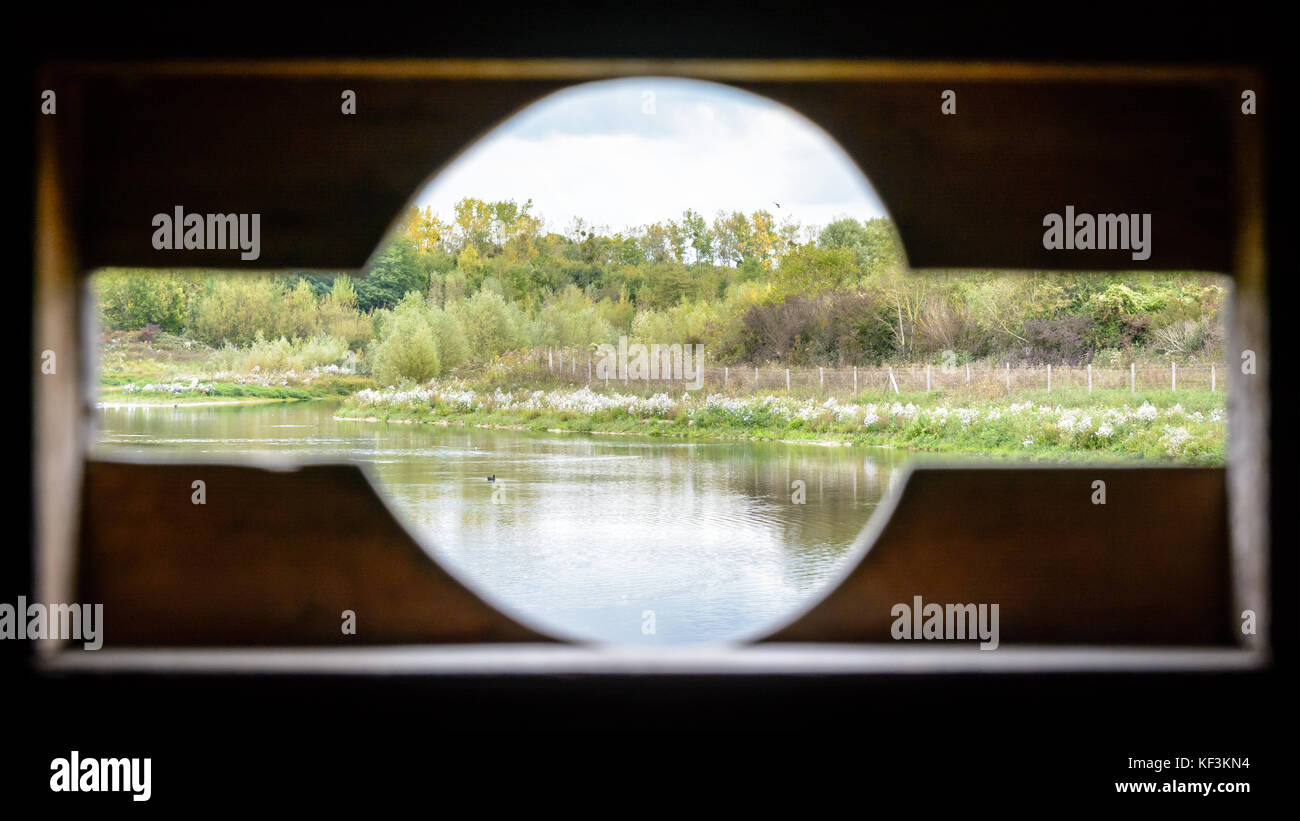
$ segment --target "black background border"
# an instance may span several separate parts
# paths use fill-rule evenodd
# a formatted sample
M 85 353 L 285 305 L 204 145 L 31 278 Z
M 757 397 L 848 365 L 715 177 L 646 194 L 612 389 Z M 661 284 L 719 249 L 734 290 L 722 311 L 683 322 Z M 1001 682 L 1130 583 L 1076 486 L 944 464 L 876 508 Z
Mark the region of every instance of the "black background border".
M 5 815 L 29 801 L 94 810 L 116 805 L 135 811 L 257 805 L 268 800 L 303 806 L 350 797 L 437 813 L 492 811 L 508 801 L 538 810 L 586 803 L 612 787 L 620 794 L 604 807 L 618 813 L 665 797 L 698 812 L 715 801 L 721 810 L 787 789 L 802 797 L 803 810 L 870 813 L 886 806 L 919 813 L 938 797 L 996 809 L 1032 797 L 1049 811 L 1100 798 L 1145 805 L 1146 800 L 1114 796 L 1113 781 L 1130 778 L 1126 757 L 1250 756 L 1252 768 L 1220 779 L 1251 781 L 1254 800 L 1286 789 L 1281 727 L 1291 666 L 1293 571 L 1286 549 L 1294 532 L 1277 454 L 1296 452 L 1278 384 L 1285 367 L 1274 367 L 1272 612 L 1275 664 L 1267 671 L 1207 674 L 1031 674 L 837 677 L 543 678 L 126 677 L 97 679 L 35 676 L 28 668 L 28 642 L 0 642 L 0 807 Z M 1271 293 L 1274 363 L 1293 362 L 1282 308 L 1293 303 L 1293 256 L 1279 239 L 1289 234 L 1290 131 L 1281 118 L 1294 102 L 1288 67 L 1290 29 L 1272 15 L 1238 3 L 1216 11 L 1097 3 L 1056 3 L 1001 9 L 882 8 L 800 2 L 726 7 L 665 3 L 613 11 L 597 5 L 383 8 L 243 8 L 230 4 L 106 11 L 41 8 L 8 14 L 6 100 L 12 111 L 8 195 L 19 204 L 6 221 L 18 262 L 10 271 L 12 300 L 31 305 L 34 71 L 45 60 L 250 57 L 601 57 L 982 59 L 1252 65 L 1264 70 L 1268 88 L 1259 105 L 1268 136 Z M 87 755 L 152 756 L 154 799 L 134 805 L 123 795 L 52 795 L 48 790 L 49 760 L 74 748 Z M 30 448 L 10 442 L 9 541 L 0 553 L 0 602 L 31 592 Z M 1219 812 L 1239 808 L 1241 796 L 1192 799 Z M 10 327 L 6 335 L 32 357 L 30 326 Z M 30 431 L 30 403 L 10 402 L 22 425 Z M 839 787 L 854 793 L 848 805 L 827 800 Z M 470 805 L 429 800 L 468 794 Z M 687 784 L 701 792 L 674 799 Z

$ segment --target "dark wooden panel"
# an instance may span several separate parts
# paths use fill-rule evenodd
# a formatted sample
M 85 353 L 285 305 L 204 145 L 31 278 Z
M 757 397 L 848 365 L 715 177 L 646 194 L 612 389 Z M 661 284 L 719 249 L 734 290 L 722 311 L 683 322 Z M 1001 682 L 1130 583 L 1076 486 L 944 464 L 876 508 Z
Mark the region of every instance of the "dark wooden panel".
M 417 186 L 473 139 L 523 105 L 574 82 L 635 74 L 671 74 L 730 82 L 800 109 L 838 139 L 870 177 L 898 222 L 912 264 L 918 267 L 1103 268 L 1188 268 L 1229 271 L 1242 216 L 1234 157 L 1235 74 L 1200 71 L 1123 72 L 945 67 L 575 63 L 539 66 L 414 64 L 353 66 L 89 69 L 55 69 L 51 85 L 85 92 L 60 97 L 80 107 L 53 129 L 77 172 L 64 179 L 85 270 L 104 265 L 351 269 L 361 265 Z M 297 643 L 521 640 L 540 638 L 487 606 L 436 566 L 397 524 L 357 468 L 314 466 L 287 474 L 232 467 L 91 463 L 84 485 L 79 596 L 106 604 L 110 643 Z M 998 602 L 1004 641 L 1223 644 L 1232 639 L 1223 470 L 1035 469 L 917 471 L 889 522 L 874 523 L 872 552 L 826 601 L 773 637 L 777 640 L 887 641 L 891 606 L 919 594 L 928 602 Z M 1146 211 L 1154 214 L 1154 256 L 1140 267 L 1125 254 L 1046 253 L 1041 245 L 1041 216 L 1069 204 L 1081 211 Z M 193 212 L 257 212 L 263 215 L 262 259 L 244 264 L 228 252 L 174 254 L 150 248 L 151 216 L 178 204 Z M 208 509 L 189 506 L 189 484 L 198 469 L 210 481 Z M 338 612 L 357 609 L 362 632 L 351 640 L 338 633 Z M 1108 506 L 1091 507 L 1086 486 L 1096 477 L 1111 484 Z M 939 116 L 938 91 L 952 86 L 959 92 L 957 117 Z M 341 88 L 358 90 L 358 117 L 337 113 Z
M 530 641 L 543 638 L 490 607 L 435 564 L 395 520 L 356 465 L 313 465 L 283 472 L 248 466 L 153 464 L 93 461 L 86 463 L 77 600 L 104 604 L 105 645 L 254 645 Z M 341 634 L 341 612 L 354 610 L 358 627 L 355 637 Z M 191 483 L 198 478 L 206 482 L 206 505 L 191 503 Z
M 912 470 L 892 511 L 882 509 L 863 538 L 870 550 L 837 588 L 813 608 L 769 638 L 775 641 L 891 642 L 892 607 L 921 595 L 924 604 L 998 603 L 1001 643 L 1082 643 L 1208 645 L 1233 642 L 1224 470 L 1211 468 L 930 468 Z M 1093 481 L 1106 482 L 1106 505 L 1092 504 Z
M 424 180 L 513 111 L 562 85 L 554 82 L 478 81 L 382 81 L 352 78 L 134 77 L 95 79 L 88 90 L 85 209 L 82 226 L 92 265 L 115 264 L 154 267 L 222 267 L 251 270 L 281 268 L 336 270 L 360 268 Z M 261 257 L 245 263 L 232 251 L 156 251 L 151 244 L 153 214 L 171 212 L 177 204 L 194 213 L 257 213 L 261 215 Z M 358 93 L 358 115 L 346 116 L 340 112 L 342 89 Z
M 955 76 L 947 81 L 886 83 L 754 84 L 751 89 L 796 108 L 835 137 L 868 176 L 897 223 L 913 266 L 1100 270 L 1167 269 L 1232 271 L 1234 200 L 1231 118 L 1237 110 L 1233 95 L 1226 87 L 1078 82 L 965 81 Z M 1063 214 L 1068 204 L 1078 213 L 1152 214 L 1151 259 L 1136 262 L 1128 250 L 1047 250 L 1042 245 L 1045 214 Z M 957 92 L 957 115 L 942 116 L 939 103 L 945 88 Z
M 876 185 L 898 225 L 913 266 L 1042 269 L 1193 269 L 1231 272 L 1237 209 L 1232 137 L 1241 81 L 1229 72 L 1098 72 L 1024 69 L 994 71 L 948 66 L 803 65 L 798 63 L 654 63 L 546 61 L 512 66 L 426 63 L 354 68 L 316 64 L 204 71 L 200 68 L 66 69 L 54 83 L 87 85 L 82 129 L 60 135 L 83 146 L 85 174 L 80 224 L 87 265 L 186 266 L 343 270 L 360 268 L 404 205 L 426 179 L 508 115 L 551 92 L 582 81 L 638 74 L 674 75 L 721 81 L 776 99 L 802 112 L 837 139 Z M 198 213 L 256 212 L 262 214 L 262 257 L 249 263 L 228 252 L 158 252 L 150 246 L 152 216 L 177 205 Z M 1128 251 L 1048 251 L 1042 247 L 1043 215 L 1062 212 L 1067 204 L 1089 213 L 1152 213 L 1152 258 L 1135 262 Z M 940 92 L 947 87 L 958 92 L 958 115 L 940 115 Z M 358 93 L 358 115 L 340 114 L 340 91 L 346 87 Z
M 283 472 L 250 467 L 88 462 L 78 600 L 104 603 L 108 645 L 421 643 L 531 640 L 539 637 L 486 605 L 437 566 L 397 523 L 356 466 L 314 466 Z M 857 568 L 823 600 L 769 640 L 890 642 L 891 608 L 921 595 L 925 603 L 998 603 L 1002 643 L 1223 645 L 1233 640 L 1222 469 L 1098 468 L 920 468 L 911 474 L 893 511 L 883 510 L 862 538 L 872 546 Z M 361 627 L 356 638 L 341 635 L 339 613 L 355 609 Z M 196 477 L 207 482 L 207 505 L 192 505 L 190 485 Z M 1107 505 L 1091 504 L 1091 482 L 1107 482 Z

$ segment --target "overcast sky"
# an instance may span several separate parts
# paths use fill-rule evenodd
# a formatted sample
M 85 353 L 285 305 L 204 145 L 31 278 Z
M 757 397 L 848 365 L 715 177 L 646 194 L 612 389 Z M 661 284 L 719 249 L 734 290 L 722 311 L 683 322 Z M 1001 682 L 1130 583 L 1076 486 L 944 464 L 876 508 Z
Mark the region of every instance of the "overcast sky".
M 635 78 L 592 83 L 562 91 L 528 107 L 472 147 L 416 197 L 421 206 L 428 205 L 449 221 L 454 203 L 467 195 L 487 200 L 533 200 L 535 213 L 543 215 L 550 230 L 563 231 L 575 216 L 613 231 L 678 217 L 689 207 L 711 220 L 718 210 L 769 210 L 779 222 L 791 216 L 804 225 L 823 225 L 844 215 L 863 220 L 886 215 L 874 191 L 842 150 L 829 137 L 799 115 L 770 100 L 721 85 L 690 80 Z

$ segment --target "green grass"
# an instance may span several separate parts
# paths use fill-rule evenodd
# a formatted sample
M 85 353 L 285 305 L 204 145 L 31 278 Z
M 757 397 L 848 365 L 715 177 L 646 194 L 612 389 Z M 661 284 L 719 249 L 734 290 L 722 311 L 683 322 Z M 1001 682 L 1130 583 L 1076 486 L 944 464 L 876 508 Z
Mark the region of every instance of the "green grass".
M 331 377 L 293 385 L 269 385 L 223 381 L 208 382 L 201 380 L 202 384 L 212 386 L 208 391 L 193 390 L 176 392 L 142 390 L 148 384 L 156 384 L 159 380 L 113 376 L 103 376 L 100 381 L 99 401 L 111 404 L 191 404 L 209 402 L 254 401 L 294 401 L 328 399 L 340 399 L 369 384 L 369 379 L 347 376 Z M 127 391 L 128 387 L 136 387 L 137 391 Z
M 486 391 L 482 395 L 485 407 L 469 410 L 438 400 L 423 405 L 366 403 L 353 398 L 342 403 L 339 416 L 395 421 L 495 426 L 533 430 L 553 430 L 698 439 L 741 439 L 832 442 L 854 445 L 899 447 L 915 450 L 1074 461 L 1119 460 L 1191 464 L 1223 464 L 1227 423 L 1215 417 L 1224 410 L 1224 394 L 1205 391 L 1151 391 L 1135 394 L 1124 391 L 1097 391 L 1090 395 L 1085 391 L 1027 391 L 1004 400 L 966 399 L 940 391 L 891 395 L 883 402 L 874 394 L 836 400 L 841 404 L 875 405 L 881 418 L 869 425 L 861 418 L 842 419 L 818 408 L 825 397 L 795 397 L 811 418 L 786 418 L 774 410 L 749 406 L 742 410 L 701 406 L 702 396 L 689 405 L 678 404 L 662 419 L 631 414 L 621 407 L 586 412 L 494 407 Z M 917 408 L 914 417 L 887 413 L 895 404 Z M 961 409 L 974 421 L 963 421 L 955 409 Z M 1135 412 L 1146 403 L 1156 412 Z

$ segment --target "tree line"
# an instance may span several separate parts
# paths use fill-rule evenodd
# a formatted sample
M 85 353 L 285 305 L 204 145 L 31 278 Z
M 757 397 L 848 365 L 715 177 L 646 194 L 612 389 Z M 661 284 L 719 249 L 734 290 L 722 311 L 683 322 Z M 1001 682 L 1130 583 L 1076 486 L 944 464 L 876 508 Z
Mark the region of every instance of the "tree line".
M 465 198 L 445 221 L 429 209 L 413 209 L 375 254 L 364 278 L 306 272 L 268 277 L 179 272 L 104 271 L 95 278 L 102 325 L 109 330 L 133 330 L 152 324 L 213 346 L 250 346 L 260 339 L 331 336 L 362 352 L 379 377 L 429 378 L 465 362 L 483 362 L 504 351 L 532 346 L 585 346 L 626 336 L 641 342 L 704 343 L 713 362 L 738 364 L 871 365 L 889 361 L 996 360 L 1016 363 L 1119 364 L 1138 358 L 1207 359 L 1221 355 L 1223 287 L 1213 276 L 1177 273 L 1061 274 L 972 271 L 907 274 L 901 245 L 890 221 L 841 219 L 819 228 L 776 219 L 767 211 L 719 213 L 711 220 L 689 209 L 678 218 L 618 231 L 576 219 L 563 231 L 550 231 L 530 203 Z

